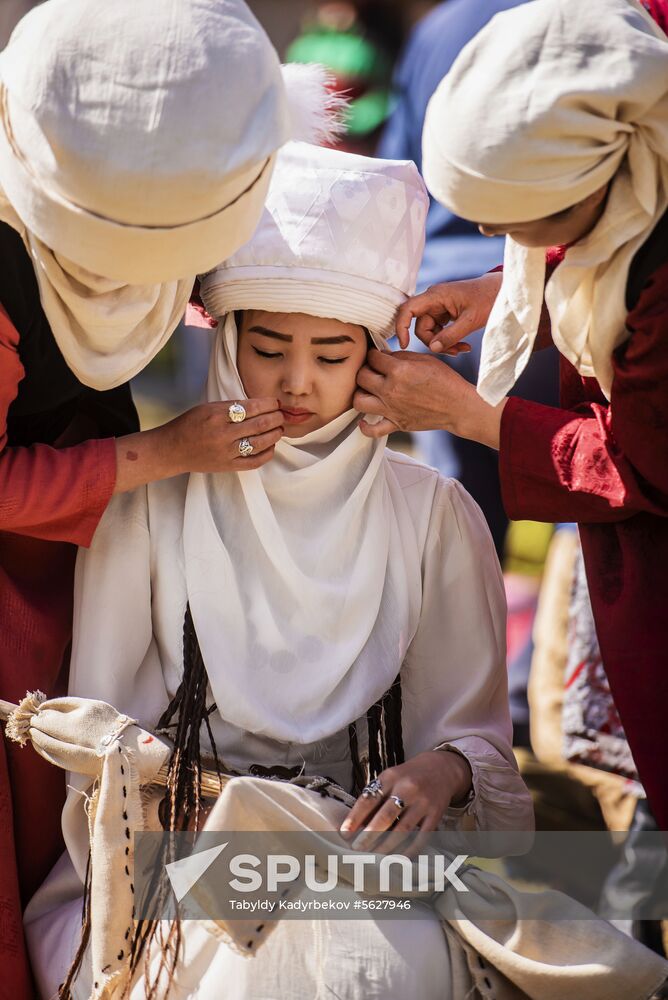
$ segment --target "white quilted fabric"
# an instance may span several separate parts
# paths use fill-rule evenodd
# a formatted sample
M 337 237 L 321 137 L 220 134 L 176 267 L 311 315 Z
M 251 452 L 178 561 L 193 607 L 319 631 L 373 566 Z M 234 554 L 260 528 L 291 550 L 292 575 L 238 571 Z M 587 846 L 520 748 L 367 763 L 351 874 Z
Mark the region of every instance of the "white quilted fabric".
M 305 313 L 359 323 L 381 338 L 392 334 L 396 309 L 413 292 L 423 251 L 428 194 L 413 162 L 380 160 L 300 143 L 291 143 L 279 154 L 263 215 L 252 239 L 202 281 L 202 295 L 211 315 L 220 316 L 234 309 L 250 308 Z

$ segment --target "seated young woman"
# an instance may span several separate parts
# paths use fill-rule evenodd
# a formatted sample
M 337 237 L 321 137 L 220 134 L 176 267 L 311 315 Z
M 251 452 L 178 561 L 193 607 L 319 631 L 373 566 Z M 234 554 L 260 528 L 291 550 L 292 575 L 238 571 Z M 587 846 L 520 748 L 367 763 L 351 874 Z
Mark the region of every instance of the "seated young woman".
M 297 144 L 280 154 L 263 219 L 250 243 L 201 281 L 203 301 L 218 323 L 207 386 L 208 400 L 238 400 L 229 412 L 239 431 L 238 471 L 221 474 L 202 471 L 152 484 L 114 499 L 78 564 L 71 693 L 107 701 L 151 730 L 166 728 L 176 742 L 172 765 L 186 775 L 163 819 L 173 829 L 202 822 L 197 790 L 188 779 L 195 762 L 214 753 L 227 771 L 259 775 L 325 775 L 358 798 L 344 825 L 347 833 L 438 828 L 467 822 L 481 829 L 532 829 L 533 808 L 513 760 L 505 667 L 505 605 L 501 574 L 489 532 L 477 506 L 458 483 L 360 433 L 351 397 L 371 342 L 382 350 L 399 305 L 412 292 L 423 246 L 427 196 L 414 164 L 375 160 Z M 445 999 L 450 976 L 446 941 L 436 917 L 417 921 L 303 921 L 281 924 L 254 959 L 246 960 L 190 922 L 183 930 L 185 955 L 169 996 L 218 997 L 224 979 L 226 998 L 313 998 L 324 983 L 332 997 Z M 50 996 L 61 981 L 76 949 L 87 854 L 84 779 L 74 779 L 63 820 L 68 852 L 31 905 L 26 928 L 41 995 Z M 254 471 L 243 467 L 267 445 L 262 435 L 246 439 L 243 416 L 249 399 L 276 398 L 283 414 L 284 434 L 269 462 Z M 89 996 L 92 976 L 85 960 L 71 995 Z M 130 995 L 142 997 L 148 985 L 139 971 Z M 366 782 L 377 778 L 376 794 L 362 794 Z

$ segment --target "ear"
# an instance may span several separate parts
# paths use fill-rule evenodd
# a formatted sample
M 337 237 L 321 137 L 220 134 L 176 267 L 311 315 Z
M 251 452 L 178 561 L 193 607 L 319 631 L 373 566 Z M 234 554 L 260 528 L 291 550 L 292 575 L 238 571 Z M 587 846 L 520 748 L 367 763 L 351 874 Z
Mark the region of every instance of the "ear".
M 582 205 L 586 205 L 592 208 L 595 208 L 601 205 L 607 196 L 610 184 L 610 182 L 609 181 L 591 194 L 581 202 Z

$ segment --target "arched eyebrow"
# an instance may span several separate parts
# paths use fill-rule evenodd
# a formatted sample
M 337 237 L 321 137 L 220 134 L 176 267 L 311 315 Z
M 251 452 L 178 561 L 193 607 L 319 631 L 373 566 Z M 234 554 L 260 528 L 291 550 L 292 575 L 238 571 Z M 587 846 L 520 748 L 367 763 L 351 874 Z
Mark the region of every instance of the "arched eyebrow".
M 291 335 L 283 334 L 265 327 L 256 325 L 249 329 L 249 332 L 258 333 L 271 338 L 286 342 L 292 342 L 293 338 Z
M 347 342 L 354 343 L 353 338 L 347 335 L 338 335 L 340 336 L 313 338 L 311 340 L 311 345 L 332 345 L 345 343 Z
M 293 335 L 284 334 L 259 325 L 250 327 L 249 332 L 253 332 L 261 334 L 267 337 L 285 342 L 293 342 Z M 329 337 L 316 337 L 311 339 L 310 343 L 313 345 L 336 345 L 349 342 L 354 343 L 353 338 L 347 335 L 340 335 Z

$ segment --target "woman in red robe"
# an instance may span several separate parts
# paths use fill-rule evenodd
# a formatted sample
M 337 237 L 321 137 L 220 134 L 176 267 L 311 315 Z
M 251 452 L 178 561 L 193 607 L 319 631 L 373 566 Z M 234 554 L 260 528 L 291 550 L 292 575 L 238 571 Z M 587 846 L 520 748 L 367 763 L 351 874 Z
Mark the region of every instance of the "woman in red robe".
M 668 84 L 668 40 L 638 5 L 628 0 L 593 0 L 584 7 L 576 0 L 545 0 L 500 15 L 470 44 L 434 96 L 424 135 L 426 179 L 433 193 L 453 211 L 478 223 L 482 233 L 507 235 L 504 270 L 472 281 L 437 285 L 407 303 L 397 320 L 400 339 L 406 347 L 410 321 L 417 316 L 416 333 L 435 351 L 460 351 L 461 337 L 487 323 L 478 393 L 433 357 L 412 354 L 370 355 L 355 404 L 407 430 L 442 428 L 498 449 L 504 501 L 510 518 L 578 522 L 598 636 L 611 688 L 658 825 L 668 830 L 665 730 L 668 717 Z M 561 408 L 546 407 L 507 395 L 532 350 L 544 346 L 551 336 L 561 352 Z M 388 432 L 385 422 L 363 428 L 371 435 Z M 665 8 L 653 0 L 654 15 L 665 17 Z

